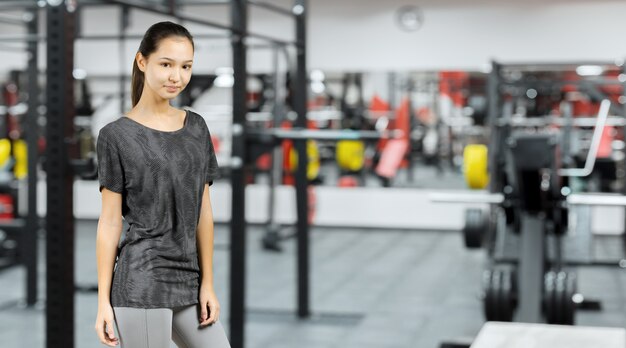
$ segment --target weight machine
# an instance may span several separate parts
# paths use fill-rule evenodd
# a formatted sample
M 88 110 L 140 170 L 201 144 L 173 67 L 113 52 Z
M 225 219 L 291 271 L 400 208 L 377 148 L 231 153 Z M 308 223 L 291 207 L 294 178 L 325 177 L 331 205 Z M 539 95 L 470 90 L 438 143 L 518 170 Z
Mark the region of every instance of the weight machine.
M 494 62 L 489 79 L 489 115 L 490 135 L 489 150 L 482 144 L 466 152 L 464 167 L 474 172 L 483 170 L 480 181 L 473 177 L 473 182 L 489 183 L 488 192 L 454 196 L 442 194 L 434 195 L 431 199 L 438 202 L 475 203 L 489 203 L 489 210 L 471 209 L 466 210 L 466 224 L 463 230 L 465 244 L 469 248 L 485 248 L 489 257 L 489 265 L 483 275 L 483 306 L 487 321 L 512 321 L 574 325 L 576 309 L 599 309 L 599 302 L 586 299 L 577 290 L 577 275 L 570 267 L 580 265 L 618 265 L 620 260 L 597 262 L 590 257 L 577 260 L 565 254 L 567 234 L 573 227 L 568 225 L 571 208 L 578 205 L 620 205 L 626 202 L 623 196 L 578 192 L 573 190 L 571 181 L 589 176 L 594 168 L 603 131 L 607 122 L 619 124 L 624 118 L 609 115 L 612 101 L 606 99 L 601 102 L 588 152 L 582 168 L 571 168 L 576 164 L 571 155 L 571 143 L 572 127 L 583 122 L 571 116 L 566 106 L 562 106 L 563 112 L 560 128 L 548 128 L 550 117 L 520 119 L 514 111 L 510 96 L 511 87 L 534 88 L 548 85 L 548 80 L 518 78 L 512 82 L 505 77 L 513 71 L 525 67 L 521 65 L 501 65 Z M 620 84 L 620 82 L 601 79 L 602 84 Z M 589 227 L 579 223 L 578 232 Z M 586 81 L 572 82 L 579 85 L 590 83 Z M 591 235 L 591 230 L 585 230 L 584 235 Z

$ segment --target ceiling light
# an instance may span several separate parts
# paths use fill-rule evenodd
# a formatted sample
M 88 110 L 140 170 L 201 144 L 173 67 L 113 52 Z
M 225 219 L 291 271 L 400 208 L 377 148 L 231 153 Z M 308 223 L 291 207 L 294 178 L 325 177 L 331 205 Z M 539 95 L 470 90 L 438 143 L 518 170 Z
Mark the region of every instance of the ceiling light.
M 577 74 L 581 76 L 597 76 L 602 74 L 603 72 L 603 67 L 595 65 L 582 65 L 576 68 L 576 70 Z
M 312 70 L 310 74 L 310 78 L 312 81 L 316 81 L 320 82 L 325 80 L 325 75 L 322 70 L 314 69 L 316 70 Z

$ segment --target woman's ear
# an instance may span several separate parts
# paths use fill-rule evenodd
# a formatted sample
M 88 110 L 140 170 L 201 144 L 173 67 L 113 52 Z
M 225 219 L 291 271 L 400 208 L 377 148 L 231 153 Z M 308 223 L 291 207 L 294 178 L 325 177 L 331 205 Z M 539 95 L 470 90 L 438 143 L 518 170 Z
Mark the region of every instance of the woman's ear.
M 147 61 L 147 59 L 139 52 L 137 52 L 135 59 L 137 63 L 137 65 L 140 71 L 145 72 Z

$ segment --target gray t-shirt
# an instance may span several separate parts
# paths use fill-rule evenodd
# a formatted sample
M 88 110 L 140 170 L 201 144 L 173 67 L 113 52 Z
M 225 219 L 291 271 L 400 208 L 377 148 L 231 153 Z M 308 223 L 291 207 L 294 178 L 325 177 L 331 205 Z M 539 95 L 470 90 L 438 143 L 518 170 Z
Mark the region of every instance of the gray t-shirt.
M 196 230 L 199 221 L 204 183 L 211 184 L 219 174 L 218 166 L 208 128 L 203 117 L 187 109 L 184 125 L 181 129 L 169 132 L 152 129 L 124 116 L 108 124 L 100 130 L 97 142 L 98 171 L 100 187 L 122 194 L 122 214 L 129 226 L 120 245 L 111 290 L 111 304 L 116 307 L 155 308 L 169 308 L 198 303 L 198 291 L 200 280 L 200 272 L 196 241 Z

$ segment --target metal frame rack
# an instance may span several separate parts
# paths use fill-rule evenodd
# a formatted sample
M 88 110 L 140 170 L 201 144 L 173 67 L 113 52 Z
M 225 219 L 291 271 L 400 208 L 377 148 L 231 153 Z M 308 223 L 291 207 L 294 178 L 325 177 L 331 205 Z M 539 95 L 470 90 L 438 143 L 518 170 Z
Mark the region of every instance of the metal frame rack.
M 18 38 L 0 37 L 0 42 L 26 42 L 27 44 L 24 48 L 10 45 L 3 45 L 0 49 L 4 50 L 25 51 L 28 55 L 27 85 L 28 109 L 26 120 L 26 137 L 28 152 L 28 173 L 37 173 L 38 153 L 37 141 L 39 133 L 37 133 L 40 102 L 39 98 L 40 94 L 38 83 L 38 47 L 39 15 L 37 7 L 30 8 L 27 15 L 19 19 L 7 18 L 1 18 L 0 21 L 7 24 L 19 26 L 27 29 L 28 36 Z M 28 204 L 28 213 L 24 219 L 20 218 L 11 223 L 0 223 L 0 229 L 11 230 L 19 233 L 19 258 L 18 262 L 24 265 L 26 269 L 26 305 L 31 306 L 36 304 L 38 287 L 37 270 L 38 259 L 37 244 L 37 235 L 40 228 L 40 220 L 36 213 L 37 201 L 37 175 L 29 175 L 27 180 L 28 194 L 27 198 Z M 24 8 L 24 2 L 4 2 L 0 9 L 20 9 Z
M 100 5 L 119 5 L 126 11 L 135 9 L 169 16 L 188 23 L 199 24 L 226 31 L 231 41 L 234 68 L 231 183 L 232 189 L 230 309 L 230 337 L 232 348 L 242 348 L 245 340 L 245 260 L 246 238 L 245 205 L 245 182 L 246 170 L 244 164 L 248 143 L 246 124 L 247 38 L 255 38 L 279 46 L 294 46 L 297 51 L 294 94 L 297 117 L 296 127 L 305 129 L 306 121 L 307 78 L 306 73 L 306 32 L 307 0 L 295 0 L 292 9 L 285 9 L 264 1 L 233 0 L 229 1 L 199 1 L 165 0 L 161 2 L 110 0 L 87 0 L 83 1 L 47 1 L 47 15 L 47 77 L 46 81 L 47 127 L 46 171 L 47 175 L 47 266 L 52 272 L 47 272 L 46 342 L 48 347 L 74 347 L 74 327 L 68 323 L 74 323 L 74 239 L 72 158 L 76 158 L 77 148 L 73 136 L 74 103 L 73 76 L 73 52 L 76 35 L 76 12 L 81 6 Z M 299 274 L 307 276 L 299 278 L 298 315 L 303 318 L 309 317 L 308 276 L 308 243 L 306 173 L 306 160 L 302 160 L 297 175 L 298 246 Z M 295 23 L 296 41 L 287 41 L 248 31 L 248 4 L 294 18 Z M 230 5 L 230 26 L 188 16 L 177 9 L 184 5 Z M 3 10 L 38 10 L 38 2 L 11 1 L 1 5 Z M 44 39 L 37 36 L 36 20 L 28 37 L 17 38 L 13 41 L 28 41 L 30 47 L 36 47 L 37 42 Z M 306 159 L 306 139 L 294 141 L 299 157 Z M 30 56 L 29 67 L 36 73 L 36 53 Z M 32 73 L 31 86 L 36 87 L 36 74 Z M 29 205 L 36 203 L 36 198 L 30 195 Z M 36 173 L 36 168 L 30 166 L 29 173 Z M 29 206 L 29 213 L 36 211 L 34 206 Z M 95 36 L 94 39 L 116 38 Z M 28 180 L 36 180 L 36 175 L 31 175 Z M 37 111 L 37 106 L 30 108 L 31 112 Z M 31 239 L 26 245 L 36 245 Z M 29 153 L 35 153 L 34 147 L 29 149 Z M 37 164 L 31 155 L 32 165 Z M 36 117 L 30 117 L 33 125 Z M 125 36 L 121 35 L 117 38 L 123 40 Z

